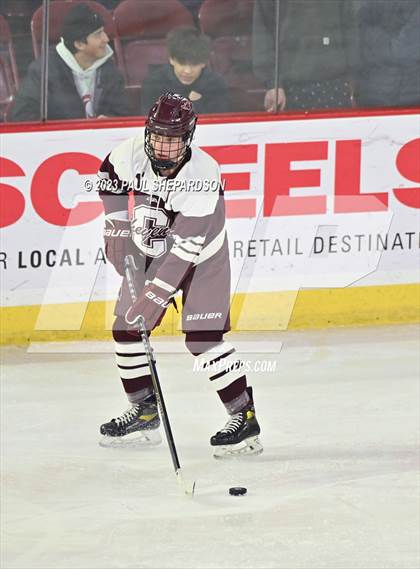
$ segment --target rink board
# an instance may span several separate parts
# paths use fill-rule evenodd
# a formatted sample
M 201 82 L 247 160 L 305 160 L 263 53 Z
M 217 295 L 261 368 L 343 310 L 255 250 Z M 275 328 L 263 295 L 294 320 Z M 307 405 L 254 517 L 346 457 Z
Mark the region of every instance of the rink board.
M 260 116 L 202 119 L 194 142 L 208 151 L 220 163 L 226 192 L 227 220 L 232 268 L 233 322 L 235 330 L 261 330 L 418 321 L 418 270 L 420 186 L 420 114 L 414 110 L 357 114 L 274 117 Z M 2 283 L 2 343 L 21 343 L 32 338 L 53 339 L 109 337 L 113 301 L 119 288 L 119 279 L 112 267 L 104 263 L 102 240 L 103 211 L 97 192 L 95 173 L 101 161 L 114 146 L 129 136 L 143 136 L 142 120 L 137 121 L 38 125 L 4 125 L 1 130 L 1 226 L 0 267 Z M 161 333 L 178 333 L 178 320 L 170 312 Z
M 295 292 L 237 294 L 233 298 L 231 307 L 232 321 L 232 329 L 238 331 L 262 331 L 323 328 L 339 326 L 414 323 L 419 321 L 420 305 L 420 285 L 410 285 L 390 285 L 333 289 L 303 290 Z M 112 313 L 114 302 L 91 302 L 87 304 L 69 304 L 2 308 L 1 325 L 3 343 L 27 343 L 31 341 L 52 341 L 90 339 L 109 339 L 111 335 Z M 180 327 L 180 317 L 171 306 L 161 325 L 153 335 L 178 335 L 182 333 Z M 81 313 L 83 320 L 81 326 L 77 325 Z

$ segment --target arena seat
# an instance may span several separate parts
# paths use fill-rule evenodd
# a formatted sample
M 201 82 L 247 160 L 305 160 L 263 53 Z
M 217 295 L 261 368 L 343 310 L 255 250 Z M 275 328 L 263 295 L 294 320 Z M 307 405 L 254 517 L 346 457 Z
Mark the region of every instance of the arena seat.
M 264 90 L 255 77 L 252 68 L 252 32 L 253 0 L 224 0 L 222 4 L 219 0 L 204 0 L 199 12 L 199 21 L 202 32 L 209 36 L 212 42 L 211 65 L 213 69 L 224 77 L 229 87 L 231 96 L 233 109 L 237 111 L 248 111 L 263 110 Z
M 0 56 L 2 57 L 4 64 L 10 68 L 12 84 L 14 91 L 19 87 L 19 80 L 13 41 L 9 25 L 6 19 L 0 14 Z
M 142 81 L 147 73 L 149 63 L 153 65 L 167 62 L 168 58 L 166 48 L 166 35 L 172 28 L 184 25 L 193 25 L 193 19 L 191 13 L 177 0 L 145 0 L 140 2 L 136 0 L 123 0 L 116 8 L 113 13 L 116 30 L 115 48 L 118 65 L 123 72 L 128 86 L 140 87 Z

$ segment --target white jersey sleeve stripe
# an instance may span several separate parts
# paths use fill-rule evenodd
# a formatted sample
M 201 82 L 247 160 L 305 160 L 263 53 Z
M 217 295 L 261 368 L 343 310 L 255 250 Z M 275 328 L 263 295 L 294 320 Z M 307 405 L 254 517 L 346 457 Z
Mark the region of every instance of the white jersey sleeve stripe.
M 207 260 L 220 250 L 225 240 L 226 236 L 226 228 L 224 227 L 220 233 L 205 247 L 201 251 L 197 259 L 196 260 L 196 264 L 200 264 Z
M 191 252 L 187 251 L 181 247 L 173 246 L 170 252 L 179 258 L 189 263 L 194 262 L 198 255 L 198 253 L 196 252 Z
M 175 291 L 177 290 L 168 283 L 162 280 L 157 277 L 155 277 L 152 282 L 154 284 L 167 291 L 168 292 L 173 293 L 177 292 Z

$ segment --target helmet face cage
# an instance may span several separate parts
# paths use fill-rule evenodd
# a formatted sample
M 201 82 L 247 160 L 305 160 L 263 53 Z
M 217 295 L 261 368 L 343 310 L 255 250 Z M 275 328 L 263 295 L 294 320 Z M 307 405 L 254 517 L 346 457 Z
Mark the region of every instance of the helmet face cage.
M 155 168 L 160 169 L 172 169 L 182 162 L 191 144 L 195 128 L 195 124 L 193 130 L 187 132 L 183 135 L 176 136 L 172 135 L 168 135 L 150 128 L 146 127 L 145 132 L 145 151 Z M 167 157 L 159 157 L 156 153 L 156 142 L 152 140 L 153 135 L 162 136 L 166 138 L 164 144 Z
M 190 100 L 172 92 L 167 92 L 162 95 L 151 109 L 146 121 L 145 136 L 145 152 L 156 169 L 173 169 L 182 162 L 191 144 L 197 120 Z

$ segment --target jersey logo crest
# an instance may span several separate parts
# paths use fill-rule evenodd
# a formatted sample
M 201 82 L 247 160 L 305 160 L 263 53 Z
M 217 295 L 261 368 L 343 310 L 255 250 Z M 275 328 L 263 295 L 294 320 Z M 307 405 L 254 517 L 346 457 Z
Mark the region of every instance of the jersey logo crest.
M 145 205 L 141 205 L 133 208 L 132 231 L 132 237 L 135 244 L 144 255 L 156 258 L 160 257 L 166 253 L 167 249 L 167 237 L 170 233 L 169 222 L 169 218 L 164 209 L 160 208 L 152 207 Z

